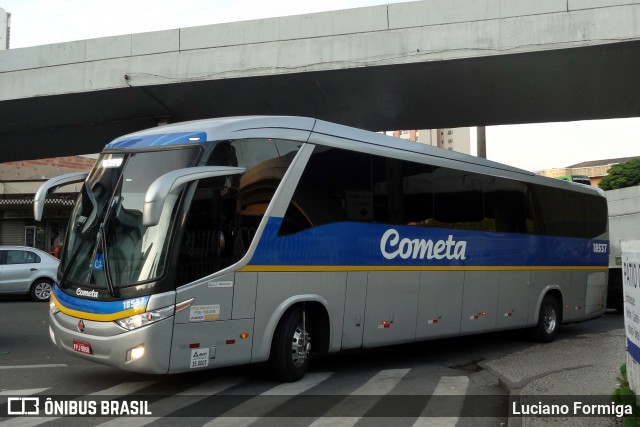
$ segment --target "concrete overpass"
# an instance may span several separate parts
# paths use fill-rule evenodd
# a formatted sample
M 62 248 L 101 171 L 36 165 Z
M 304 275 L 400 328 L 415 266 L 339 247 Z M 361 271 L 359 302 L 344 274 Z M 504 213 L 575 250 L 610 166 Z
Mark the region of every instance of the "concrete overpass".
M 425 0 L 413 2 L 321 13 L 127 35 L 0 51 L 0 161 L 58 156 L 99 151 L 112 137 L 167 121 L 171 122 L 208 117 L 251 114 L 283 114 L 306 115 L 373 130 L 489 125 L 640 116 L 640 94 L 638 77 L 640 68 L 640 0 Z

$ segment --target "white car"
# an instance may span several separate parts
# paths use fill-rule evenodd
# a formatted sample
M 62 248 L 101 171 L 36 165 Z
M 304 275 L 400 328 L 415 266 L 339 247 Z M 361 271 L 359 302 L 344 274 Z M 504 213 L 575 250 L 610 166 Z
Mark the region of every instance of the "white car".
M 0 294 L 29 294 L 34 301 L 47 301 L 51 293 L 51 285 L 55 282 L 59 263 L 58 259 L 41 250 L 29 247 L 15 246 L 0 246 Z

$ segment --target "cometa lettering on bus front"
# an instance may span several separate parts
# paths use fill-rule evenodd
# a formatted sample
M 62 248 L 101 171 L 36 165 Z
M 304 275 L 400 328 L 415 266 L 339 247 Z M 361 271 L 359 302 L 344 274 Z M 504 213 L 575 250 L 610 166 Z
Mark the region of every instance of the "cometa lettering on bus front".
M 76 291 L 76 295 L 81 296 L 89 297 L 94 298 L 98 298 L 98 292 L 94 290 L 84 290 L 80 288 L 77 288 Z
M 448 236 L 447 240 L 440 240 L 434 241 L 430 239 L 416 239 L 402 238 L 397 230 L 393 229 L 388 229 L 382 236 L 380 243 L 380 249 L 383 256 L 387 259 L 391 260 L 397 257 L 404 259 L 432 259 L 465 260 L 466 241 L 455 241 L 452 235 Z

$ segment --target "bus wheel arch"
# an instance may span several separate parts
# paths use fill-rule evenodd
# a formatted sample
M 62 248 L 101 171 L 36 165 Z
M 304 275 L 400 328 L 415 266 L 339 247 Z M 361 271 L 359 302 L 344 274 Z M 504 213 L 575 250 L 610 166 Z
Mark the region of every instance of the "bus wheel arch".
M 554 340 L 557 334 L 559 325 L 562 321 L 562 310 L 563 304 L 562 295 L 559 289 L 551 289 L 545 292 L 538 307 L 536 326 L 532 327 L 532 336 L 536 341 L 543 342 L 550 342 Z
M 298 301 L 288 306 L 281 315 L 273 331 L 268 362 L 273 375 L 280 381 L 292 382 L 301 379 L 306 374 L 309 364 L 309 357 L 311 353 L 328 353 L 330 338 L 329 316 L 325 306 L 321 302 L 313 301 Z

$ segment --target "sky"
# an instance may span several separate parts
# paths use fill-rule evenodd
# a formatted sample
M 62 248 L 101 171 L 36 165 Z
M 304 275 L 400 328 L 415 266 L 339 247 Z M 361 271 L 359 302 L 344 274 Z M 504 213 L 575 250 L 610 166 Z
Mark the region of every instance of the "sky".
M 80 0 L 0 0 L 0 7 L 11 13 L 11 48 L 16 48 L 117 35 L 247 20 L 395 3 L 400 0 L 278 0 L 267 2 L 259 0 Z M 533 171 L 552 168 L 560 168 L 586 161 L 624 157 L 640 156 L 640 118 L 486 127 L 487 155 L 489 159 Z M 472 154 L 475 154 L 475 127 L 472 132 Z

